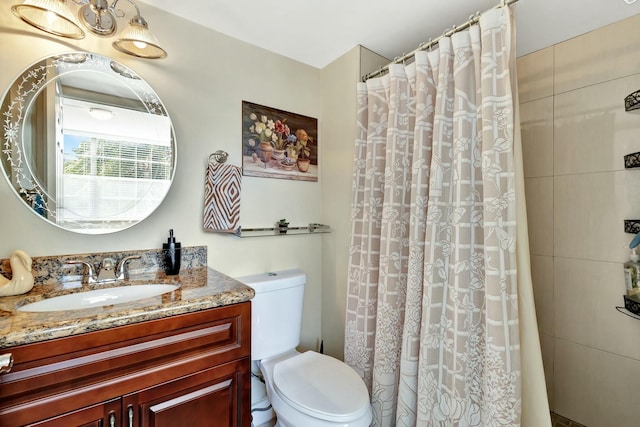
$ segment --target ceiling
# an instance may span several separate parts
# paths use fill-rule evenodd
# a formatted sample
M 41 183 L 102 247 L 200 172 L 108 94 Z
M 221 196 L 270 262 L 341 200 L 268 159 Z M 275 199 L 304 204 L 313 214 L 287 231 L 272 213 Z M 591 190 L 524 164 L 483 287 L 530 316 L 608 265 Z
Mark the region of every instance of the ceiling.
M 475 12 L 482 12 L 498 4 L 499 0 L 280 0 L 273 1 L 236 0 L 140 0 L 146 3 L 238 39 L 321 69 L 358 44 L 390 59 L 413 50 L 422 42 L 438 36 L 445 30 L 464 22 Z M 514 6 L 516 19 L 517 55 L 520 56 L 585 33 L 602 26 L 640 13 L 640 0 L 630 5 L 625 2 L 634 0 L 519 0 Z

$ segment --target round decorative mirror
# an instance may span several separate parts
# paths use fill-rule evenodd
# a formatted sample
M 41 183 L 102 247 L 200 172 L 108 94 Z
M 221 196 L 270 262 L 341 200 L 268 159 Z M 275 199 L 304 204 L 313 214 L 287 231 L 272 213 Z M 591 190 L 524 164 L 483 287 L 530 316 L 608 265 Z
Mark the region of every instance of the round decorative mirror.
M 0 105 L 3 130 L 0 140 L 0 161 L 5 177 L 17 195 L 31 211 L 54 225 L 70 231 L 89 234 L 104 234 L 123 230 L 143 220 L 159 206 L 171 186 L 176 166 L 176 145 L 172 123 L 162 102 L 150 86 L 133 71 L 109 58 L 94 53 L 76 52 L 47 57 L 27 68 L 7 90 Z

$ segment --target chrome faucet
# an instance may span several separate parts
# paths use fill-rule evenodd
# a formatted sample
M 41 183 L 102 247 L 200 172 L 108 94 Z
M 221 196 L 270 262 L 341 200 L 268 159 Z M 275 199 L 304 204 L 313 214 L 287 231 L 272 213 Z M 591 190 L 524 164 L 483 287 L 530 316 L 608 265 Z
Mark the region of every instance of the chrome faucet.
M 125 279 L 127 274 L 126 267 L 127 263 L 132 260 L 141 258 L 140 254 L 123 258 L 117 266 L 114 259 L 108 257 L 103 259 L 98 275 L 96 274 L 94 266 L 89 262 L 78 260 L 67 261 L 66 264 L 83 264 L 86 268 L 86 280 L 82 280 L 88 284 L 95 284 L 108 283 L 123 280 Z
M 85 283 L 92 284 L 97 282 L 97 278 L 94 267 L 91 263 L 83 261 L 77 260 L 71 260 L 66 262 L 66 264 L 71 264 L 69 265 L 77 264 L 81 264 L 85 266 L 86 268 L 86 279 L 85 281 L 83 276 L 83 283 Z
M 128 256 L 122 259 L 118 265 L 118 266 L 115 273 L 116 279 L 117 280 L 124 280 L 126 275 L 126 266 L 129 261 L 136 259 L 140 259 L 142 257 L 139 255 L 135 255 L 131 256 Z

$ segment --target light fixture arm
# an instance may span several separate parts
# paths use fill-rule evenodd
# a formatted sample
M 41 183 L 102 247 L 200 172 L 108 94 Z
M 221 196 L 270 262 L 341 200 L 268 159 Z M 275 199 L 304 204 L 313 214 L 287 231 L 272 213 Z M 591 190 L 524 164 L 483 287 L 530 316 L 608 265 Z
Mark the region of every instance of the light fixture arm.
M 136 10 L 136 14 L 137 16 L 141 16 L 140 10 L 136 3 L 132 0 L 128 0 L 134 7 Z M 118 0 L 115 0 L 114 3 L 114 7 L 116 2 L 117 3 Z
M 119 0 L 114 0 L 110 7 L 109 7 L 112 11 L 118 18 L 122 18 L 125 16 L 125 12 L 121 9 L 116 9 L 117 4 Z M 132 2 L 134 1 L 129 0 L 135 8 L 136 9 L 136 13 L 139 14 L 139 9 L 135 3 Z
M 112 12 L 117 18 L 122 18 L 126 16 L 125 12 L 120 8 L 116 9 L 119 0 L 114 0 L 106 9 Z M 76 5 L 81 6 L 87 4 L 90 0 L 72 0 Z M 140 10 L 136 3 L 132 0 L 128 0 L 133 6 L 136 10 L 136 13 L 139 17 L 140 13 Z

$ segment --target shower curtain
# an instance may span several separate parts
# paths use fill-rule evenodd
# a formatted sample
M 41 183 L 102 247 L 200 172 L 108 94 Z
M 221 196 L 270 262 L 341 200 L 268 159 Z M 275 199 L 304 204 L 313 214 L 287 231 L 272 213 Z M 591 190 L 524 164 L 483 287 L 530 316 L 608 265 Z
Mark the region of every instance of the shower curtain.
M 413 64 L 392 64 L 387 75 L 358 84 L 358 130 L 354 168 L 352 219 L 345 339 L 345 361 L 361 375 L 370 390 L 375 426 L 550 426 L 549 415 L 531 286 L 515 74 L 513 22 L 509 6 L 483 13 L 478 24 L 440 40 L 436 50 L 416 52 Z

